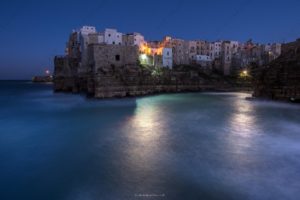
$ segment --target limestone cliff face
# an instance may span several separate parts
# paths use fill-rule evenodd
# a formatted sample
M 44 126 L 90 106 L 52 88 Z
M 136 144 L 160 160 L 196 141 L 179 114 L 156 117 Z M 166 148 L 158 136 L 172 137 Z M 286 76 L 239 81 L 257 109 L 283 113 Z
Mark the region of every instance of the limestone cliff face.
M 199 91 L 206 89 L 211 89 L 218 85 L 218 88 L 222 87 L 226 87 L 222 79 L 214 78 L 206 78 L 199 67 L 178 67 L 174 69 L 162 68 L 150 66 L 141 66 L 138 61 L 138 49 L 134 46 L 126 46 L 99 44 L 95 44 L 88 47 L 87 63 L 84 63 L 80 57 L 72 56 L 55 57 L 54 62 L 55 66 L 54 83 L 54 90 L 57 91 L 71 92 L 75 93 L 82 92 L 92 97 L 99 98 L 107 98 L 145 95 L 157 93 L 168 92 Z
M 94 91 L 94 96 L 97 98 L 115 97 L 136 96 L 165 92 L 195 91 L 203 89 L 204 80 L 200 77 L 192 78 L 190 72 L 176 72 L 172 70 L 168 69 L 164 69 L 156 73 L 160 73 L 155 76 L 155 68 L 154 72 L 148 69 L 143 69 L 138 66 L 124 66 L 116 69 L 111 67 L 108 71 L 100 71 L 96 74 L 92 84 L 88 85 L 93 85 Z
M 272 62 L 267 66 L 260 70 L 257 70 L 255 77 L 254 88 L 254 92 L 253 96 L 258 97 L 271 99 L 278 100 L 300 100 L 300 42 L 299 38 L 296 42 L 288 43 L 283 46 L 282 55 L 277 59 Z
M 71 92 L 76 93 L 81 92 L 85 93 L 89 96 L 97 98 L 104 98 L 121 97 L 146 95 L 158 93 L 194 91 L 200 91 L 210 89 L 231 87 L 222 78 L 216 77 L 212 79 L 207 78 L 199 71 L 195 69 L 181 70 L 183 69 L 177 69 L 145 68 L 140 66 L 128 65 L 117 67 L 113 66 L 101 68 L 95 73 L 91 72 L 86 74 L 73 74 L 68 69 L 64 75 L 64 72 L 59 73 L 59 67 L 57 67 L 57 73 L 54 80 L 54 87 L 55 91 Z
M 169 92 L 200 91 L 206 89 L 212 89 L 211 82 L 198 75 L 198 72 L 194 71 L 190 71 L 186 72 L 167 69 L 163 69 L 155 74 L 155 69 L 146 69 L 139 66 L 128 65 L 128 66 L 113 67 L 113 66 L 98 70 L 97 73 L 90 73 L 85 75 L 67 76 L 55 76 L 54 87 L 56 91 L 73 92 L 73 93 L 84 92 L 88 94 L 89 96 L 97 98 L 107 98 L 118 97 L 137 96 L 146 95 L 158 93 Z
M 54 91 L 76 92 L 78 92 L 79 87 L 77 86 L 80 84 L 82 85 L 82 83 L 79 83 L 79 76 L 78 72 L 79 60 L 75 58 L 65 57 L 55 57 L 54 60 L 55 69 L 54 70 Z

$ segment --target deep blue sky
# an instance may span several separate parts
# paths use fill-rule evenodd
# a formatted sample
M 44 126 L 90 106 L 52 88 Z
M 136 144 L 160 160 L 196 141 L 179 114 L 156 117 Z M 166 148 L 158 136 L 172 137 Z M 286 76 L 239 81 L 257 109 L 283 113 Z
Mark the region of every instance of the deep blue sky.
M 165 35 L 186 39 L 204 39 L 208 40 L 229 39 L 244 41 L 250 38 L 258 42 L 285 42 L 294 40 L 300 36 L 300 0 L 150 0 L 146 1 L 130 0 L 75 0 L 69 1 L 59 0 L 18 0 L 0 0 L 0 79 L 29 79 L 34 75 L 42 74 L 47 67 L 53 72 L 53 57 L 64 53 L 65 43 L 71 31 L 84 25 L 95 25 L 99 32 L 106 27 L 115 28 L 122 32 L 141 32 L 147 40 L 160 39 Z

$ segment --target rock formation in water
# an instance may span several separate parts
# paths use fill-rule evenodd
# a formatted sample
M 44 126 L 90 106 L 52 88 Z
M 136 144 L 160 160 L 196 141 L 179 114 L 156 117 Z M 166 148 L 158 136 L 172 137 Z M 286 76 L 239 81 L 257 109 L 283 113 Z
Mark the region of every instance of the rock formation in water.
M 254 90 L 254 97 L 264 98 L 276 100 L 285 100 L 300 101 L 300 38 L 297 41 L 289 43 L 283 45 L 282 50 L 281 56 L 272 62 L 267 66 L 265 66 L 261 69 L 257 69 L 255 73 Z

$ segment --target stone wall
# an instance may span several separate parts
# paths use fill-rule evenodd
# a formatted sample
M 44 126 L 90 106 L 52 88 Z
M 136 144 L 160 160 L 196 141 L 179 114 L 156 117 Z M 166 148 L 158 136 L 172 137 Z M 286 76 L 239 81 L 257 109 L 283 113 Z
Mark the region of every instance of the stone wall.
M 88 47 L 89 49 L 89 64 L 93 71 L 96 72 L 107 67 L 119 67 L 127 65 L 132 65 L 136 66 L 138 63 L 138 47 L 136 46 L 123 46 L 117 45 L 97 44 L 93 44 Z

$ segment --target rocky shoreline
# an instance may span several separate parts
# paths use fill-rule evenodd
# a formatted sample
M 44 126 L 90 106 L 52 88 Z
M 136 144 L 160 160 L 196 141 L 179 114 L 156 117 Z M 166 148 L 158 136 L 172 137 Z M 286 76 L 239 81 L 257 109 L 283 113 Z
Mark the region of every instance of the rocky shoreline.
M 146 68 L 139 66 L 125 66 L 117 68 L 109 67 L 105 67 L 105 69 L 100 70 L 96 73 L 88 73 L 76 76 L 70 74 L 66 74 L 65 71 L 61 72 L 59 71 L 59 67 L 56 67 L 54 81 L 54 91 L 60 92 L 84 93 L 88 96 L 100 99 L 105 98 L 119 98 L 126 97 L 143 96 L 155 94 L 166 93 L 193 92 L 208 91 L 239 91 L 240 89 L 227 81 L 222 75 L 212 74 L 208 75 L 203 73 L 200 69 L 188 66 L 171 69 L 164 69 Z
M 51 76 L 35 76 L 32 78 L 32 82 L 37 83 L 48 83 L 53 82 L 53 77 Z

